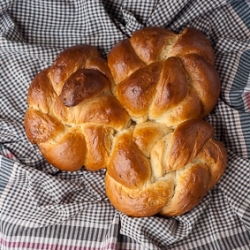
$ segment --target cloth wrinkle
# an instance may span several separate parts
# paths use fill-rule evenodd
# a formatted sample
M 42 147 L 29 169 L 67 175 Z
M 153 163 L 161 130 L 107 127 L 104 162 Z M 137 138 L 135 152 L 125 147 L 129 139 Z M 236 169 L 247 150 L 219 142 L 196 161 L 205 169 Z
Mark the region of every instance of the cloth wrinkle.
M 0 250 L 21 249 L 70 249 L 81 250 L 100 249 L 104 250 L 113 249 L 125 250 L 132 249 L 166 249 L 170 250 L 185 249 L 233 249 L 248 249 L 250 244 L 250 202 L 249 197 L 250 135 L 249 131 L 250 109 L 250 73 L 249 69 L 250 55 L 250 7 L 249 0 L 240 1 L 232 0 L 193 1 L 189 0 L 181 1 L 147 0 L 143 1 L 125 0 L 94 0 L 45 1 L 33 0 L 26 1 L 14 0 L 3 0 L 0 4 L 0 222 Z M 26 100 L 28 88 L 34 76 L 42 70 L 50 66 L 54 59 L 63 49 L 76 44 L 85 43 L 96 46 L 105 59 L 115 43 L 131 36 L 132 32 L 146 26 L 160 26 L 178 32 L 187 26 L 197 28 L 207 36 L 213 46 L 216 57 L 216 67 L 221 80 L 221 94 L 216 106 L 206 119 L 215 127 L 215 138 L 222 141 L 227 148 L 229 160 L 226 171 L 219 183 L 205 196 L 201 203 L 189 212 L 181 216 L 170 218 L 164 218 L 157 216 L 146 218 L 131 218 L 115 210 L 106 197 L 104 182 L 105 171 L 91 172 L 84 169 L 72 173 L 60 171 L 46 162 L 36 145 L 29 143 L 24 132 L 23 120 L 27 105 Z

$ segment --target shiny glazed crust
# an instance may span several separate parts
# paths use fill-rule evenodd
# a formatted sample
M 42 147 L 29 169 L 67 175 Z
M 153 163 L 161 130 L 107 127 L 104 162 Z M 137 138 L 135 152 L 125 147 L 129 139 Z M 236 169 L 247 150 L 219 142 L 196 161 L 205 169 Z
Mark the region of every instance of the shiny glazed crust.
M 26 134 L 31 143 L 37 144 L 47 161 L 59 169 L 65 171 L 76 171 L 83 167 L 92 171 L 106 169 L 105 186 L 107 195 L 112 204 L 120 211 L 130 216 L 142 217 L 158 214 L 165 216 L 176 216 L 187 212 L 197 205 L 205 195 L 220 179 L 225 169 L 227 161 L 226 149 L 222 143 L 213 139 L 214 133 L 213 127 L 202 119 L 213 109 L 219 97 L 220 85 L 218 74 L 214 68 L 214 53 L 209 41 L 202 33 L 190 27 L 179 34 L 157 27 L 148 27 L 134 32 L 130 39 L 126 39 L 115 45 L 108 56 L 107 62 L 102 58 L 95 47 L 87 45 L 76 45 L 61 52 L 50 67 L 40 72 L 33 80 L 28 90 L 27 98 L 28 106 L 24 121 Z
M 164 123 L 169 127 L 175 127 L 180 123 L 188 119 L 197 118 L 202 118 L 209 114 L 217 102 L 220 90 L 220 82 L 218 74 L 214 67 L 214 52 L 207 38 L 198 30 L 191 28 L 184 29 L 179 35 L 163 28 L 157 27 L 147 27 L 133 33 L 130 39 L 123 40 L 116 44 L 109 54 L 108 59 L 108 64 L 115 81 L 114 94 L 127 111 L 133 120 L 137 122 L 144 122 L 149 119 Z
M 130 129 L 124 130 L 115 137 L 113 148 L 109 162 L 105 180 L 106 186 L 106 192 L 112 204 L 120 211 L 130 216 L 140 217 L 153 215 L 159 213 L 165 216 L 175 216 L 183 214 L 197 205 L 205 195 L 219 180 L 225 169 L 227 161 L 227 154 L 223 143 L 213 140 L 214 131 L 212 125 L 201 119 L 192 119 L 186 121 L 179 125 L 172 131 L 162 126 L 148 122 L 136 125 L 134 129 Z M 149 146 L 146 150 L 143 143 L 141 143 L 141 137 L 146 134 L 149 135 L 146 140 Z
M 88 45 L 79 45 L 69 48 L 60 53 L 52 65 L 38 74 L 34 79 L 29 87 L 27 101 L 29 106 L 25 116 L 24 124 L 27 136 L 30 141 L 38 145 L 45 158 L 49 162 L 60 170 L 71 171 L 79 170 L 84 166 L 88 169 L 94 171 L 102 168 L 106 168 L 106 163 L 109 156 L 109 152 L 114 132 L 127 127 L 130 123 L 130 118 L 125 110 L 112 94 L 111 91 L 113 80 L 106 62 L 100 55 L 96 48 Z

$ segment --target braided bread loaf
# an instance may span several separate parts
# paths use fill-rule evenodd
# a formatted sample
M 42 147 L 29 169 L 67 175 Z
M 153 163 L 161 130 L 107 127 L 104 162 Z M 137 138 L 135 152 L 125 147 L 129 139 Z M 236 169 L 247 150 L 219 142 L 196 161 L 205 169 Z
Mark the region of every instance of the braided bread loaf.
M 218 74 L 214 68 L 214 52 L 207 38 L 198 30 L 191 28 L 187 28 L 181 34 L 176 34 L 163 28 L 155 27 L 147 27 L 133 33 L 130 39 L 123 40 L 114 46 L 108 57 L 108 63 L 116 85 L 113 91 L 115 96 L 128 112 L 131 118 L 137 122 L 144 122 L 149 119 L 164 123 L 169 127 L 174 127 L 185 120 L 193 118 L 203 118 L 210 112 L 217 102 L 220 90 L 220 83 Z
M 96 48 L 86 45 L 79 45 L 67 49 L 58 55 L 52 66 L 44 70 L 37 75 L 32 82 L 29 88 L 27 101 L 29 106 L 25 116 L 25 129 L 28 139 L 33 143 L 37 144 L 47 161 L 59 169 L 71 171 L 79 170 L 84 164 L 87 169 L 94 171 L 106 167 L 107 160 L 112 142 L 113 135 L 115 132 L 127 127 L 130 123 L 130 118 L 124 109 L 111 93 L 111 88 L 113 81 L 108 67 L 104 59 L 102 59 Z
M 29 88 L 27 97 L 28 107 L 24 121 L 26 134 L 29 140 L 37 145 L 48 162 L 61 170 L 70 171 L 78 170 L 84 166 L 89 170 L 94 171 L 105 168 L 106 172 L 105 182 L 106 192 L 112 204 L 119 210 L 131 216 L 149 216 L 158 213 L 168 216 L 179 215 L 191 210 L 219 180 L 225 169 L 227 158 L 225 147 L 219 142 L 212 139 L 214 132 L 211 125 L 201 119 L 207 115 L 216 104 L 220 89 L 219 77 L 214 67 L 214 58 L 213 49 L 204 35 L 195 29 L 188 28 L 178 35 L 162 28 L 148 27 L 135 32 L 130 39 L 126 39 L 115 45 L 108 56 L 108 64 L 100 55 L 96 48 L 88 45 L 79 45 L 71 47 L 60 53 L 52 65 L 38 74 L 33 80 Z
M 226 165 L 226 151 L 222 143 L 212 139 L 214 131 L 212 126 L 203 120 L 199 119 L 192 119 L 186 121 L 179 125 L 173 132 L 163 124 L 156 123 L 150 121 L 136 125 L 134 129 L 130 128 L 121 132 L 115 137 L 106 175 L 106 192 L 112 204 L 119 210 L 128 215 L 140 217 L 153 215 L 159 213 L 165 216 L 173 216 L 180 215 L 188 211 L 197 205 L 205 195 L 218 181 L 224 172 Z

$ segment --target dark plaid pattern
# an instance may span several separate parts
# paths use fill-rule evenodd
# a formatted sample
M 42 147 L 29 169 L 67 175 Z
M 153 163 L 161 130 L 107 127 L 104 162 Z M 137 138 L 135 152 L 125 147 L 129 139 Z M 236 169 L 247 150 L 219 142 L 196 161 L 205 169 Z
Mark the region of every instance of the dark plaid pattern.
M 135 250 L 140 249 L 202 249 L 215 250 L 250 249 L 250 198 L 249 194 L 250 140 L 250 1 L 244 0 L 179 1 L 149 0 L 70 0 L 66 1 L 52 0 L 0 0 L 0 249 L 66 249 L 82 250 L 103 249 Z M 179 32 L 185 27 L 192 26 L 202 31 L 210 40 L 216 54 L 216 65 L 221 81 L 221 95 L 217 105 L 206 119 L 215 127 L 215 137 L 226 145 L 229 157 L 226 171 L 219 183 L 207 194 L 199 205 L 184 215 L 171 218 L 163 218 L 156 216 L 148 218 L 131 218 L 115 210 L 106 197 L 104 187 L 104 170 L 92 173 L 83 169 L 73 173 L 59 171 L 45 161 L 37 147 L 28 142 L 24 132 L 23 119 L 27 106 L 26 102 L 27 90 L 32 79 L 40 71 L 50 65 L 60 51 L 75 44 L 85 43 L 97 46 L 105 58 L 113 45 L 120 40 L 129 37 L 132 32 L 145 26 L 160 26 Z

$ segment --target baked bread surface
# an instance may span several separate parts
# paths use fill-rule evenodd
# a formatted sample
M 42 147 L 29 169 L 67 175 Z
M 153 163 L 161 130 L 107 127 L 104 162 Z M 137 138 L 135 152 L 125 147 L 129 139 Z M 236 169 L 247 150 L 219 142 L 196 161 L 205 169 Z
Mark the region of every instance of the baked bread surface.
M 128 215 L 139 217 L 153 215 L 159 213 L 165 216 L 175 216 L 183 214 L 197 205 L 211 188 L 218 182 L 224 171 L 227 163 L 226 151 L 224 145 L 220 142 L 213 139 L 214 131 L 213 127 L 208 123 L 201 119 L 192 119 L 184 122 L 177 126 L 175 130 L 170 130 L 156 125 L 151 122 L 136 125 L 134 129 L 128 129 L 118 134 L 115 139 L 106 175 L 106 192 L 113 205 L 120 211 Z M 152 135 L 146 138 L 148 146 L 145 148 L 141 138 L 146 134 Z
M 84 166 L 90 170 L 95 171 L 106 167 L 106 165 L 114 133 L 129 126 L 130 122 L 130 117 L 122 106 L 112 94 L 111 91 L 113 80 L 106 62 L 100 55 L 98 51 L 95 47 L 87 45 L 78 45 L 69 48 L 60 53 L 52 65 L 38 74 L 34 79 L 29 87 L 27 101 L 29 106 L 25 116 L 24 124 L 26 133 L 29 140 L 33 143 L 37 144 L 47 161 L 59 169 L 67 171 L 75 171 L 80 169 Z
M 137 122 L 144 122 L 148 120 L 154 120 L 158 122 L 164 123 L 169 127 L 175 127 L 180 123 L 188 119 L 197 118 L 202 118 L 209 114 L 217 102 L 220 91 L 220 82 L 218 74 L 214 67 L 214 53 L 208 39 L 198 30 L 191 28 L 184 29 L 179 35 L 163 28 L 157 27 L 147 27 L 133 33 L 130 39 L 123 40 L 116 44 L 109 54 L 108 59 L 108 64 L 115 81 L 114 94 L 127 111 L 133 120 Z
M 107 195 L 112 204 L 120 211 L 130 216 L 142 217 L 158 214 L 165 216 L 174 216 L 183 214 L 195 207 L 212 187 L 219 181 L 225 169 L 227 161 L 226 149 L 222 143 L 213 139 L 214 133 L 213 127 L 202 119 L 211 112 L 218 100 L 220 89 L 219 77 L 214 67 L 214 52 L 207 38 L 199 31 L 192 28 L 186 28 L 179 34 L 157 27 L 147 27 L 133 33 L 131 38 L 123 40 L 116 44 L 110 52 L 106 62 L 95 47 L 83 44 L 71 47 L 61 52 L 51 66 L 40 72 L 33 80 L 29 88 L 27 97 L 28 107 L 24 121 L 26 134 L 31 143 L 37 144 L 46 160 L 59 169 L 65 171 L 75 171 L 84 167 L 91 171 L 106 169 L 105 186 Z

